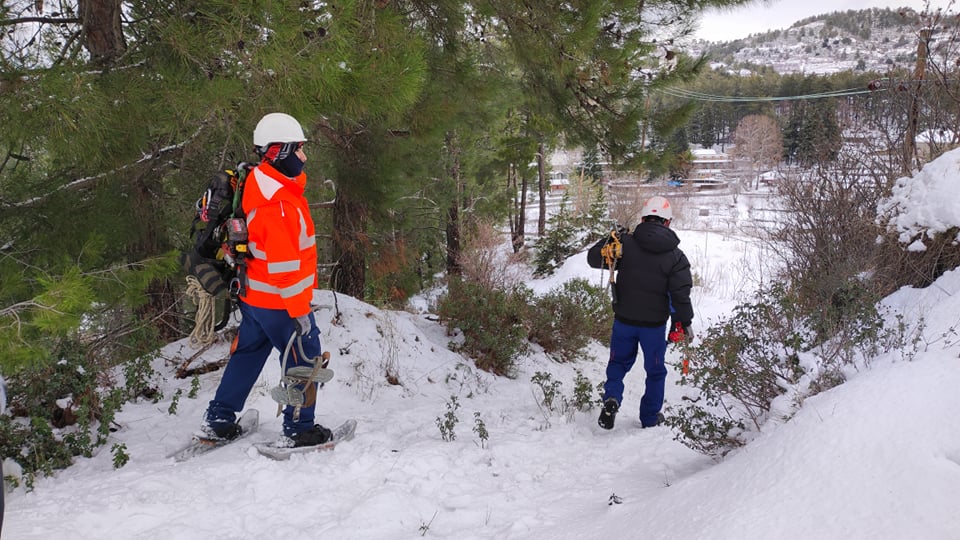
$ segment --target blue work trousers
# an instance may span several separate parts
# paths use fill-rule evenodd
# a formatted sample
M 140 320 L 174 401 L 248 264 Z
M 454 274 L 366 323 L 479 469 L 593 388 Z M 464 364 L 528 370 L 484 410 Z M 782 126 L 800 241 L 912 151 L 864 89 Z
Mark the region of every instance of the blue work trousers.
M 291 318 L 286 310 L 270 309 L 251 306 L 241 300 L 239 304 L 242 318 L 238 331 L 237 345 L 225 368 L 221 382 L 207 410 L 207 422 L 211 424 L 222 422 L 235 422 L 237 413 L 241 411 L 269 356 L 274 349 L 280 351 L 280 360 L 283 361 L 283 353 L 297 326 L 295 319 Z M 315 403 L 300 409 L 299 418 L 294 422 L 294 407 L 288 405 L 284 409 L 283 432 L 289 436 L 314 427 Z M 309 314 L 312 330 L 302 338 L 303 353 L 309 358 L 319 357 L 321 352 L 320 334 L 315 322 L 313 313 Z M 304 363 L 295 341 L 287 359 L 287 368 Z
M 638 350 L 642 351 L 646 376 L 645 383 L 645 390 L 640 403 L 639 416 L 642 426 L 652 426 L 657 424 L 657 414 L 663 406 L 665 380 L 667 372 L 664 359 L 667 343 L 665 339 L 666 325 L 655 327 L 634 326 L 615 320 L 613 326 L 610 347 L 610 357 L 606 370 L 606 381 L 604 385 L 604 400 L 612 397 L 622 404 L 624 386 L 623 379 L 633 366 L 637 358 Z

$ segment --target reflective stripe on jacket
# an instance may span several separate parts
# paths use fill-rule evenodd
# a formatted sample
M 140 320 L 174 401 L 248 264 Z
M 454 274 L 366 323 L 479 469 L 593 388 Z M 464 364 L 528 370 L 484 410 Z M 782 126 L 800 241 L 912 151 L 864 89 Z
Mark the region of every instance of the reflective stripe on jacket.
M 307 175 L 301 174 L 293 179 L 287 178 L 267 163 L 261 163 L 248 174 L 241 204 L 246 216 L 249 239 L 248 246 L 246 295 L 242 299 L 252 306 L 275 309 L 286 309 L 292 318 L 309 313 L 312 293 L 317 284 L 316 270 L 317 264 L 315 228 L 304 193 Z

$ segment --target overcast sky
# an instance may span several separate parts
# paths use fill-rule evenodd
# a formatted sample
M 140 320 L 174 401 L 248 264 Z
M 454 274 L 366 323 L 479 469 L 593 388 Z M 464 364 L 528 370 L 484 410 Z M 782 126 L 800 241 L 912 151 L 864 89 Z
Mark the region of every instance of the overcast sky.
M 702 17 L 697 37 L 713 41 L 726 41 L 745 37 L 752 33 L 787 28 L 797 21 L 811 16 L 838 11 L 865 9 L 872 7 L 885 7 L 889 8 L 910 7 L 918 11 L 922 10 L 927 3 L 923 0 L 756 0 L 750 6 L 722 11 L 709 10 Z M 930 0 L 929 4 L 932 10 L 939 8 L 947 8 L 951 0 Z M 958 4 L 954 3 L 952 10 L 958 12 Z

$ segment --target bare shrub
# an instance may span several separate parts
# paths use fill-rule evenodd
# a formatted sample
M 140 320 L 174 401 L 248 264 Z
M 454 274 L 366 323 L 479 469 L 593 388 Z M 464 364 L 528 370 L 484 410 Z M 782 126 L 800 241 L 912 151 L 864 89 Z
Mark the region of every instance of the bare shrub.
M 465 241 L 465 247 L 462 252 L 459 261 L 464 281 L 476 283 L 487 289 L 508 290 L 515 287 L 523 281 L 523 272 L 521 264 L 525 255 L 521 253 L 514 253 L 504 247 L 503 234 L 492 224 L 488 222 L 481 222 L 470 231 Z
M 824 339 L 843 329 L 844 325 L 854 323 L 848 305 L 879 298 L 879 292 L 869 278 L 870 272 L 875 272 L 880 261 L 880 249 L 876 240 L 883 232 L 876 222 L 877 203 L 887 192 L 887 177 L 867 169 L 858 155 L 847 153 L 840 156 L 836 162 L 820 165 L 806 172 L 797 181 L 781 183 L 779 190 L 786 213 L 784 226 L 773 233 L 772 239 L 781 249 L 774 251 L 781 259 L 804 312 L 819 317 L 821 324 L 815 329 Z M 857 296 L 856 303 L 850 296 L 854 289 Z

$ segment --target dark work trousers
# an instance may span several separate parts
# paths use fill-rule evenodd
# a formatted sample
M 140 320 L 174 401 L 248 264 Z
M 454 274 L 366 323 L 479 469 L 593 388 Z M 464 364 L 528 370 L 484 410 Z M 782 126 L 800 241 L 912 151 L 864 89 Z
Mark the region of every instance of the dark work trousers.
M 622 404 L 624 386 L 623 379 L 633 366 L 637 358 L 638 350 L 642 351 L 645 374 L 645 390 L 640 403 L 639 416 L 642 426 L 652 426 L 657 424 L 657 414 L 663 406 L 665 380 L 667 372 L 664 360 L 667 343 L 665 339 L 666 325 L 655 327 L 634 326 L 615 320 L 613 326 L 610 347 L 610 357 L 606 370 L 606 381 L 604 385 L 604 400 L 612 397 Z
M 284 310 L 261 308 L 248 305 L 241 300 L 239 304 L 242 318 L 238 333 L 237 345 L 224 370 L 223 376 L 214 398 L 209 405 L 206 419 L 211 425 L 218 422 L 235 422 L 237 413 L 241 411 L 249 394 L 260 375 L 267 359 L 273 350 L 279 351 L 281 363 L 284 351 L 297 326 L 296 321 Z M 297 422 L 293 420 L 294 406 L 284 407 L 283 432 L 289 436 L 314 427 L 315 403 L 301 408 Z M 321 352 L 320 334 L 311 312 L 312 330 L 302 338 L 303 351 L 307 358 L 317 358 Z M 287 368 L 303 363 L 296 343 L 294 343 L 287 359 Z

